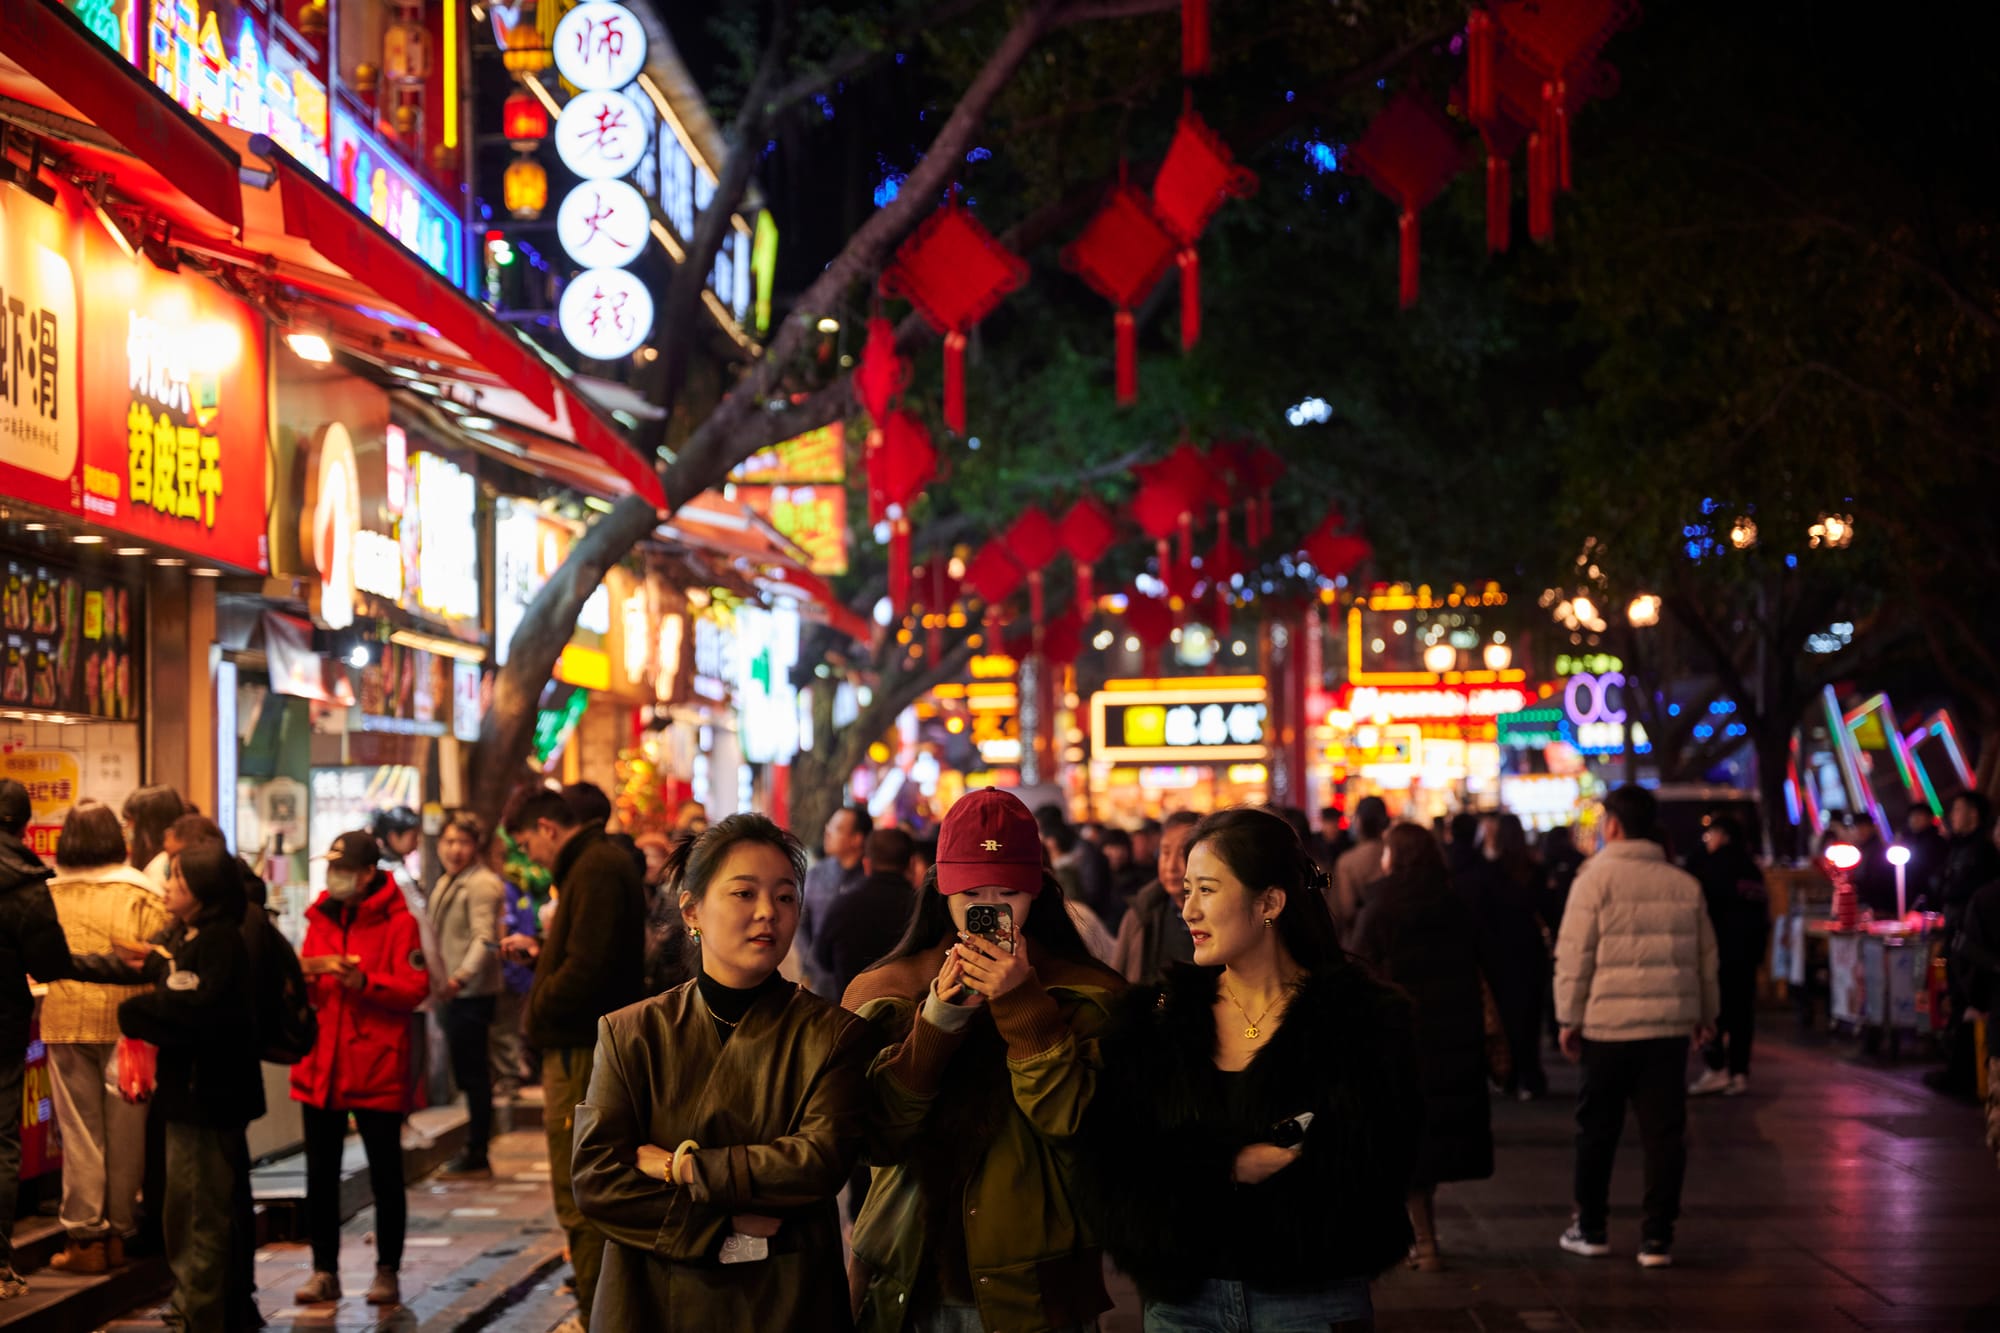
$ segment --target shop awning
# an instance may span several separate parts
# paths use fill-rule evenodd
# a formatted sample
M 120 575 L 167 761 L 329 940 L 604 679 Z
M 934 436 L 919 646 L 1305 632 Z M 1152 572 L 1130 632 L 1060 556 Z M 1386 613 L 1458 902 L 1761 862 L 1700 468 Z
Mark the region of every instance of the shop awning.
M 468 381 L 510 388 L 548 416 L 566 423 L 576 445 L 612 466 L 632 489 L 664 508 L 666 500 L 657 475 L 569 382 L 564 369 L 429 267 L 319 179 L 273 147 L 193 117 L 91 34 L 56 0 L 0 0 L 0 93 L 55 118 L 37 127 L 56 139 L 79 170 L 110 176 L 116 191 L 170 224 L 173 244 L 235 267 L 246 290 L 286 284 L 302 301 L 326 306 L 324 322 L 336 333 L 354 329 L 353 310 L 380 317 L 364 337 L 378 348 L 407 341 L 410 355 L 464 364 Z M 243 185 L 245 150 L 266 158 L 274 189 Z M 261 179 L 268 169 L 257 164 L 249 174 Z
M 865 645 L 871 641 L 876 628 L 865 618 L 852 611 L 825 580 L 809 571 L 807 554 L 785 538 L 751 507 L 709 491 L 690 501 L 656 531 L 659 538 L 705 555 L 717 555 L 748 567 L 758 581 L 768 587 L 785 588 L 802 596 L 806 617 L 829 626 Z

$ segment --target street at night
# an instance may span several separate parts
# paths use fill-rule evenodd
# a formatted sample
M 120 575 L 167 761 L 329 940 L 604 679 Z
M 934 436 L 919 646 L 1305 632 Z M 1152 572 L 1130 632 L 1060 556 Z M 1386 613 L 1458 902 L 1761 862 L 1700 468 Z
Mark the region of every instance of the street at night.
M 1983 592 L 2000 572 L 2000 227 L 1998 19 L 1980 6 L 1562 0 L 0 0 L 0 1329 L 241 1332 L 270 1327 L 472 1333 L 1294 1333 L 1298 1330 L 2000 1330 L 2000 634 Z

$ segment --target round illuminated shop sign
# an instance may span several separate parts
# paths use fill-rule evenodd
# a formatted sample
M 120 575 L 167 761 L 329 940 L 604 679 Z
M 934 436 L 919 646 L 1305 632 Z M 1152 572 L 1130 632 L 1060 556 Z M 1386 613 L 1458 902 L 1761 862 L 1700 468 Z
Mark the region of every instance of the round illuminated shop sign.
M 653 301 L 645 286 L 626 269 L 599 268 L 584 271 L 573 278 L 563 292 L 558 309 L 559 326 L 565 338 L 581 356 L 608 361 L 629 355 L 643 343 L 652 329 Z
M 557 234 L 564 251 L 582 268 L 614 268 L 629 265 L 643 253 L 649 237 L 650 215 L 648 204 L 636 189 L 619 179 L 582 182 L 565 197 L 557 214 Z
M 637 16 L 622 4 L 590 2 L 573 7 L 557 24 L 552 45 L 556 66 L 565 80 L 581 91 L 595 91 L 623 88 L 635 79 L 645 64 L 646 36 Z
M 344 629 L 353 624 L 356 594 L 353 563 L 360 516 L 358 467 L 351 439 L 344 425 L 337 422 L 325 426 L 317 451 L 317 467 L 311 475 L 313 483 L 305 510 L 306 529 L 303 534 L 305 553 L 320 577 L 320 619 L 331 629 Z
M 636 167 L 647 150 L 647 127 L 640 111 L 625 94 L 614 91 L 582 91 L 563 108 L 553 134 L 560 159 L 574 173 L 586 181 L 623 177 Z

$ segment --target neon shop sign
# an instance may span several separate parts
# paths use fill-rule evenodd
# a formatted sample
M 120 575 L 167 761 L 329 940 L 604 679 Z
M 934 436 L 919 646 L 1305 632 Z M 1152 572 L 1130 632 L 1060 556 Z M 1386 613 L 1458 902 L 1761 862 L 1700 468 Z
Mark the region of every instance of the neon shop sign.
M 468 270 L 463 233 L 456 214 L 370 131 L 342 109 L 335 108 L 332 119 L 334 168 L 332 182 L 342 195 L 461 291 L 467 290 Z

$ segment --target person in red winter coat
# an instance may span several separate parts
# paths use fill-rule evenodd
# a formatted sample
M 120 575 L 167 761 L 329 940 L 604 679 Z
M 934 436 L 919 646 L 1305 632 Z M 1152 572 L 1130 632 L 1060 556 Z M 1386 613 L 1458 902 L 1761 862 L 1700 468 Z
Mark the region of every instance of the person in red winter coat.
M 376 1212 L 377 1271 L 366 1300 L 386 1307 L 400 1304 L 399 1271 L 406 1226 L 406 1202 L 400 1127 L 408 1107 L 411 1015 L 430 993 L 419 924 L 396 881 L 380 867 L 381 847 L 370 833 L 355 831 L 337 837 L 327 857 L 326 891 L 308 912 L 301 958 L 319 1020 L 315 1050 L 292 1068 L 291 1095 L 301 1106 L 306 1141 L 308 1226 L 314 1273 L 295 1295 L 300 1305 L 339 1301 L 340 1169 L 350 1115 L 364 1144 Z

